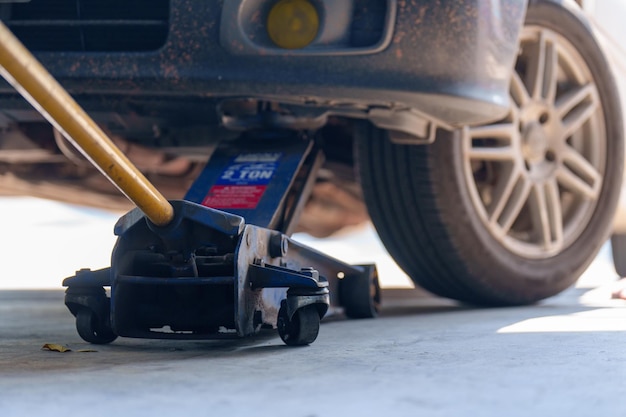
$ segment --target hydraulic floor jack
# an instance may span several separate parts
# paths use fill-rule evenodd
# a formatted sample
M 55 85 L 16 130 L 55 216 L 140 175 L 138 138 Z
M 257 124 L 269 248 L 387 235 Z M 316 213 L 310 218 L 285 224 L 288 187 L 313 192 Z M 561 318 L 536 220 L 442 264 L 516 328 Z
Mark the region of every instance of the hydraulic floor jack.
M 375 265 L 352 266 L 293 241 L 290 236 L 324 159 L 313 139 L 303 132 L 269 126 L 244 132 L 238 140 L 224 143 L 217 149 L 183 200 L 169 202 L 159 193 L 10 32 L 0 23 L 0 70 L 3 76 L 60 131 L 138 207 L 119 219 L 114 229 L 118 239 L 112 254 L 111 267 L 95 271 L 84 269 L 63 282 L 67 288 L 65 303 L 75 318 L 79 336 L 91 343 L 110 343 L 119 336 L 145 338 L 190 339 L 234 338 L 253 335 L 263 328 L 275 328 L 286 345 L 305 345 L 313 342 L 318 334 L 321 319 L 330 311 L 342 310 L 350 318 L 374 317 L 381 298 Z

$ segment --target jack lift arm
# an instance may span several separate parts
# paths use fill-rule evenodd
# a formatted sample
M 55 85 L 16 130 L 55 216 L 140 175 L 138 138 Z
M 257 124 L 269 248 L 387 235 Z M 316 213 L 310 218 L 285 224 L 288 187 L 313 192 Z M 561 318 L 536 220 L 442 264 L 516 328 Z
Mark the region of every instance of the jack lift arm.
M 375 265 L 353 266 L 318 252 L 289 238 L 313 185 L 324 156 L 306 132 L 276 128 L 271 124 L 242 133 L 240 138 L 220 145 L 182 201 L 167 201 L 0 21 L 0 73 L 51 123 L 138 207 L 117 220 L 114 232 L 119 237 L 112 253 L 111 267 L 95 271 L 84 269 L 62 283 L 67 287 L 65 303 L 75 317 L 78 333 L 86 341 L 99 344 L 110 343 L 119 336 L 144 338 L 203 339 L 243 337 L 252 335 L 264 328 L 277 328 L 281 339 L 288 345 L 307 345 L 317 338 L 321 318 L 331 311 L 343 310 L 348 317 L 363 318 L 375 316 L 381 297 Z

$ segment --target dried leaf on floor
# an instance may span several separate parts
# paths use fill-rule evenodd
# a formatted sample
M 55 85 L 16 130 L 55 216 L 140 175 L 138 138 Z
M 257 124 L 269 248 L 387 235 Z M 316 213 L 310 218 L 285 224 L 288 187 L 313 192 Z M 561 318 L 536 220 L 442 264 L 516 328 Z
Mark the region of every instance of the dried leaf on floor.
M 42 350 L 46 350 L 51 351 L 63 353 L 67 352 L 71 352 L 71 349 L 68 348 L 59 344 L 47 343 L 42 346 Z

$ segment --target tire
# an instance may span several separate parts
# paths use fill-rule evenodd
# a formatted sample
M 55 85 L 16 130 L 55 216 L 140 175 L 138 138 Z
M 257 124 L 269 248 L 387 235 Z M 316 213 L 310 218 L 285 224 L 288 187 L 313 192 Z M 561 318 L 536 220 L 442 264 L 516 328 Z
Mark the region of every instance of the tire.
M 374 318 L 378 316 L 379 309 L 381 302 L 381 289 L 379 283 L 378 273 L 375 264 L 367 264 L 365 265 L 358 265 L 363 269 L 363 273 L 359 275 L 349 276 L 339 281 L 339 303 L 344 308 L 344 312 L 347 318 L 354 319 L 363 319 Z
M 611 238 L 612 253 L 615 269 L 617 273 L 620 277 L 626 277 L 626 234 L 614 234 Z
M 573 2 L 530 1 L 522 34 L 520 51 L 511 83 L 511 112 L 506 118 L 489 125 L 461 129 L 454 132 L 440 130 L 434 144 L 427 146 L 410 146 L 391 143 L 386 132 L 365 124 L 358 129 L 355 148 L 362 187 L 370 215 L 381 239 L 394 259 L 417 284 L 438 295 L 476 304 L 491 305 L 518 305 L 532 303 L 558 293 L 574 283 L 594 257 L 608 236 L 619 195 L 624 150 L 620 103 L 615 83 L 605 57 Z M 557 64 L 540 66 L 540 62 Z

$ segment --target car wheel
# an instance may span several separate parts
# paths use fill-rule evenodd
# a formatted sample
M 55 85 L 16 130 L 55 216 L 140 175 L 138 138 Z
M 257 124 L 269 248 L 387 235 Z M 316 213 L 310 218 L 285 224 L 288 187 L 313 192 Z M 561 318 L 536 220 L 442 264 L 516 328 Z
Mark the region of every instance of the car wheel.
M 472 303 L 495 305 L 511 305 L 531 303 L 557 293 L 571 285 L 590 263 L 608 236 L 619 194 L 624 151 L 620 103 L 609 66 L 592 33 L 572 2 L 530 1 L 510 89 L 511 109 L 505 118 L 491 124 L 461 129 L 455 132 L 440 131 L 434 144 L 426 146 L 409 146 L 391 143 L 386 132 L 368 125 L 361 128 L 356 143 L 359 171 L 365 199 L 373 222 L 390 254 L 416 283 L 436 294 Z

